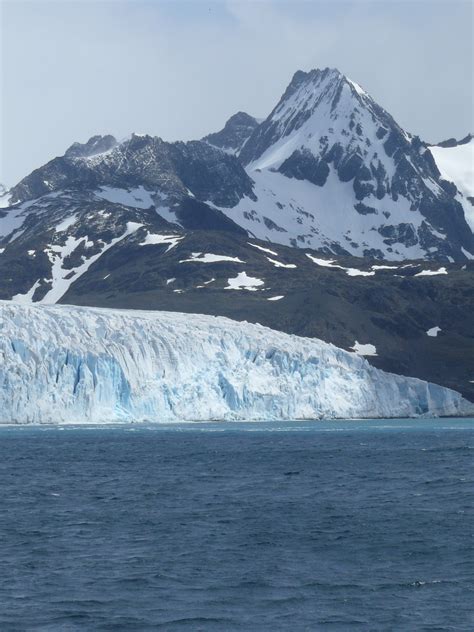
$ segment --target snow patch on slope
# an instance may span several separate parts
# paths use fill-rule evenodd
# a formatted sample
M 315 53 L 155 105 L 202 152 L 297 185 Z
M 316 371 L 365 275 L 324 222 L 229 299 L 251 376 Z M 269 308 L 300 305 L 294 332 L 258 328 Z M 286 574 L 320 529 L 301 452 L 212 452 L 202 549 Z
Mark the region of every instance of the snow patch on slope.
M 26 217 L 23 213 L 25 209 L 23 205 L 18 205 L 7 210 L 6 215 L 3 217 L 0 216 L 0 237 L 6 236 L 21 228 L 22 225 L 26 218 Z
M 325 267 L 339 269 L 345 271 L 347 275 L 352 277 L 359 276 L 371 276 L 375 275 L 375 271 L 364 271 L 359 269 L 346 267 L 336 264 L 334 260 L 328 260 L 319 258 L 308 253 L 305 253 L 307 257 L 316 264 L 322 267 Z M 379 266 L 379 268 L 384 268 L 387 266 Z
M 264 284 L 264 281 L 258 278 L 254 277 L 248 276 L 246 272 L 242 271 L 235 277 L 228 279 L 228 285 L 225 289 L 243 290 L 256 291 L 258 287 Z
M 267 298 L 267 301 L 278 301 L 284 298 L 284 295 L 278 295 L 280 296 L 276 296 Z
M 139 244 L 141 246 L 153 245 L 168 244 L 168 247 L 165 252 L 167 252 L 176 246 L 181 241 L 184 239 L 184 236 L 175 235 L 155 234 L 148 233 L 145 238 L 144 241 Z
M 117 203 L 135 208 L 146 209 L 155 205 L 150 193 L 141 184 L 139 187 L 132 189 L 125 189 L 107 186 L 102 186 L 99 190 L 95 191 L 95 195 L 101 199 L 104 199 L 113 203 Z
M 55 228 L 55 232 L 58 233 L 63 232 L 65 231 L 77 221 L 77 216 L 74 215 L 66 218 L 58 224 Z
M 448 273 L 445 267 L 442 267 L 437 270 L 423 270 L 418 273 L 417 272 L 414 276 L 416 277 L 423 276 L 428 276 L 443 275 L 448 274 Z
M 377 356 L 376 347 L 372 344 L 368 343 L 364 344 L 355 341 L 354 345 L 351 348 L 355 354 L 362 356 Z
M 278 253 L 273 250 L 266 248 L 256 244 L 250 243 L 252 242 L 247 242 L 248 244 L 249 245 L 255 248 L 261 250 L 259 251 L 265 252 L 274 256 L 278 256 Z
M 0 208 L 6 208 L 12 205 L 12 197 L 10 193 L 6 192 L 1 195 L 0 196 Z
M 17 303 L 24 304 L 32 303 L 34 294 L 36 290 L 40 284 L 40 279 L 38 279 L 28 291 L 24 294 L 20 293 L 15 295 L 11 298 L 12 301 Z
M 274 267 L 292 269 L 297 268 L 296 264 L 289 264 L 283 263 L 269 257 L 265 257 Z
M 51 274 L 51 288 L 46 294 L 40 302 L 45 303 L 57 303 L 67 291 L 72 283 L 85 273 L 96 260 L 105 252 L 129 235 L 133 233 L 143 225 L 135 222 L 128 222 L 125 232 L 120 236 L 114 239 L 109 243 L 104 245 L 99 252 L 88 258 L 84 259 L 82 264 L 75 268 L 64 268 L 63 265 L 67 257 L 72 254 L 81 243 L 87 246 L 92 244 L 87 237 L 82 237 L 78 239 L 69 235 L 63 246 L 54 245 L 49 247 L 45 251 L 52 265 Z
M 454 183 L 462 195 L 462 204 L 464 209 L 466 221 L 474 233 L 474 206 L 465 198 L 470 197 L 474 197 L 474 137 L 469 142 L 452 147 L 431 146 L 429 149 L 443 178 Z

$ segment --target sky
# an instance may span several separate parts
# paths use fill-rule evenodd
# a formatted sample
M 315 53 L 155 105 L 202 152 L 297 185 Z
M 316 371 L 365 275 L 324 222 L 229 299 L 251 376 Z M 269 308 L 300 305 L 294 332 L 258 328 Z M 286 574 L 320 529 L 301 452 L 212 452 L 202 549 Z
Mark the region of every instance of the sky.
M 364 87 L 406 130 L 434 143 L 453 136 L 459 138 L 473 130 L 473 3 L 469 0 L 290 0 L 219 1 L 63 0 L 0 0 L 1 69 L 0 130 L 0 182 L 11 187 L 33 170 L 64 151 L 75 141 L 84 142 L 92 135 L 110 133 L 120 139 L 133 132 L 154 134 L 168 141 L 194 139 L 221 128 L 231 115 L 241 109 L 257 117 L 267 117 L 297 69 L 335 67 Z

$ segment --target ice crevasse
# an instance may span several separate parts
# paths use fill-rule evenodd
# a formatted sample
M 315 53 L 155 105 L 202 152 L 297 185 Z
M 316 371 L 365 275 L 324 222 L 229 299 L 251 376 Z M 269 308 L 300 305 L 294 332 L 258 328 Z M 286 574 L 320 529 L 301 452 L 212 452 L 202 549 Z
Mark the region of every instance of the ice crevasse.
M 289 335 L 258 325 L 237 322 L 226 318 L 191 314 L 118 310 L 58 305 L 25 305 L 0 300 L 0 423 L 95 423 L 149 421 L 153 422 L 223 420 L 274 420 L 295 419 L 400 417 L 474 414 L 474 406 L 453 390 L 419 380 L 390 374 L 374 368 L 363 358 L 318 340 Z

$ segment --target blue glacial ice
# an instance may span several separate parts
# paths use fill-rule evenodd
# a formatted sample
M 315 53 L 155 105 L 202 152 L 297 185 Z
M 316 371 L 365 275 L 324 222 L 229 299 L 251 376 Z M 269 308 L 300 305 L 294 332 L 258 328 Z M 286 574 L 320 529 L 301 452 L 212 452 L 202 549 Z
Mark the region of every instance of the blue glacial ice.
M 58 305 L 27 305 L 0 301 L 0 423 L 93 423 L 146 421 L 153 422 L 221 420 L 263 420 L 408 417 L 474 414 L 474 406 L 453 390 L 419 380 L 386 373 L 371 366 L 364 358 L 318 340 L 289 335 L 258 325 L 205 315 L 104 309 Z

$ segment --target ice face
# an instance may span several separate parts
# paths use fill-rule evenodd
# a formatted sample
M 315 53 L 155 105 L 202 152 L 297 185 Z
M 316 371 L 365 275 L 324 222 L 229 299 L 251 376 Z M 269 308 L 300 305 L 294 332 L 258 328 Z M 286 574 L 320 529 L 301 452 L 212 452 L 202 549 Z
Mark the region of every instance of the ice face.
M 362 357 L 317 340 L 288 335 L 257 325 L 236 322 L 222 317 L 161 312 L 145 312 L 64 306 L 24 305 L 0 300 L 0 421 L 4 423 L 98 423 L 124 421 L 244 420 L 301 419 L 474 414 L 474 407 L 454 391 L 419 380 L 392 375 L 374 368 Z

